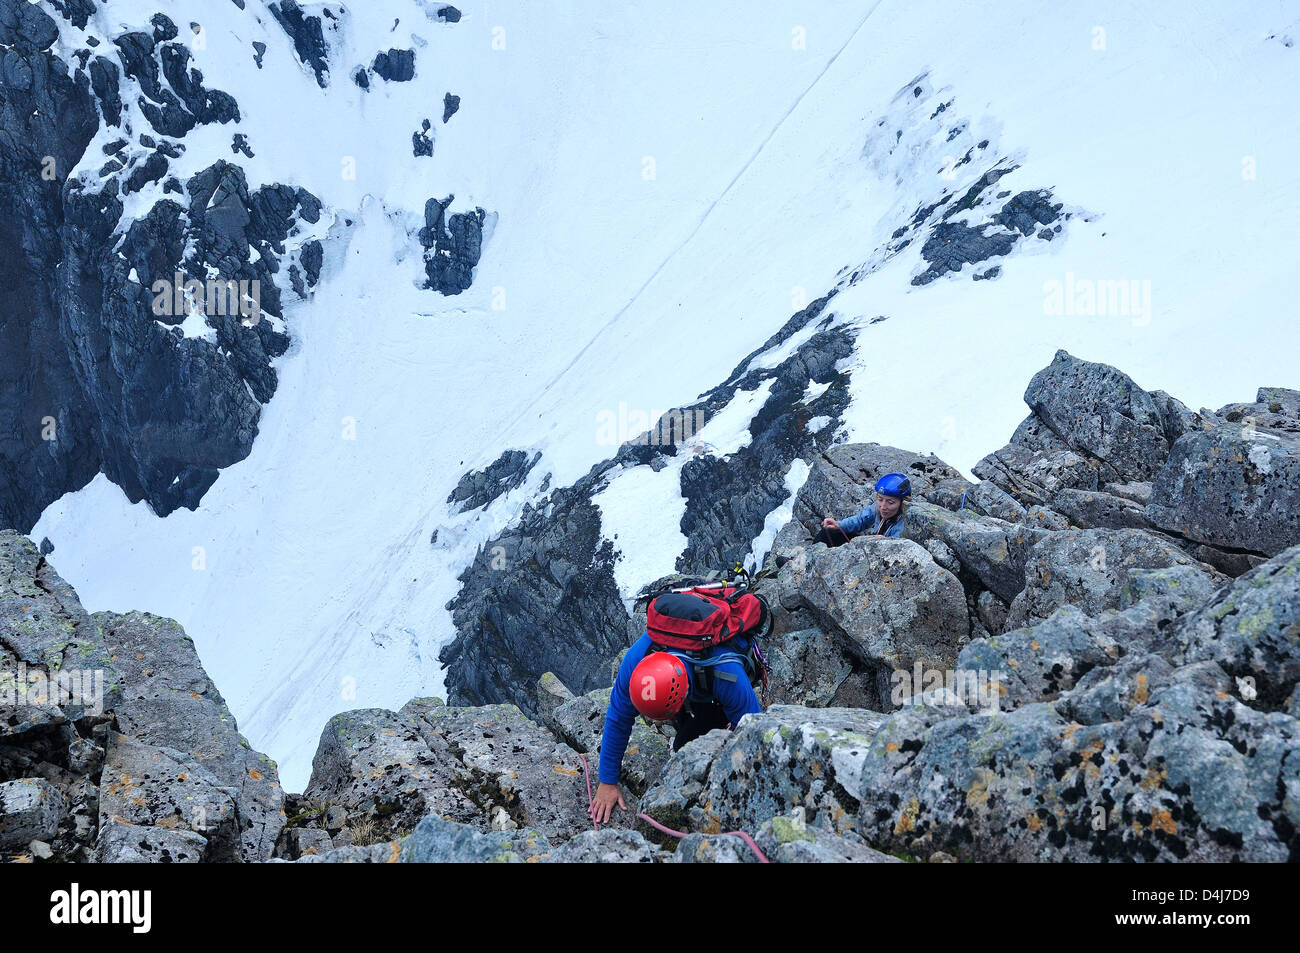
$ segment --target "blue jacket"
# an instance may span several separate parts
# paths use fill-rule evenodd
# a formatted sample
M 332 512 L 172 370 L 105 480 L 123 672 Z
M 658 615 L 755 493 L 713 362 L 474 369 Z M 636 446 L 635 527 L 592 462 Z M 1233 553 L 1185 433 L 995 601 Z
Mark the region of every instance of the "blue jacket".
M 646 632 L 625 654 L 617 675 L 607 710 L 602 734 L 598 777 L 601 783 L 619 784 L 623 758 L 635 719 L 638 713 L 631 700 L 630 687 L 633 670 L 644 658 L 653 642 Z M 724 661 L 713 667 L 713 672 L 736 675 L 735 681 L 713 677 L 713 697 L 720 703 L 733 728 L 745 714 L 762 712 L 762 707 L 740 662 Z M 686 665 L 688 681 L 693 679 L 692 665 Z M 692 683 L 692 695 L 696 687 Z
M 880 522 L 876 507 L 874 503 L 855 515 L 839 521 L 840 528 L 847 534 L 855 534 L 863 532 L 874 534 L 878 532 Z M 890 537 L 900 537 L 903 526 L 901 514 L 883 535 Z

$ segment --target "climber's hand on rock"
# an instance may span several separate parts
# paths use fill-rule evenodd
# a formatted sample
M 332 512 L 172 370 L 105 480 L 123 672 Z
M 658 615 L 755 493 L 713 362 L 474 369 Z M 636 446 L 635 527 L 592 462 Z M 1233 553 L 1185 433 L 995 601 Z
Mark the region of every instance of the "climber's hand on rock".
M 603 823 L 608 821 L 612 814 L 615 804 L 626 811 L 627 807 L 619 785 L 613 784 L 600 783 L 593 799 L 590 811 L 592 819 L 597 823 Z

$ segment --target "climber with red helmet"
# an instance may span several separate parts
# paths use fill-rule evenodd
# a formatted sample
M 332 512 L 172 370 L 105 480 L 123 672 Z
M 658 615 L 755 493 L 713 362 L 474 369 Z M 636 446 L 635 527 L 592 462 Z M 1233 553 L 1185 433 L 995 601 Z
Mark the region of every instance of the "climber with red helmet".
M 832 546 L 841 545 L 859 533 L 899 537 L 903 528 L 903 517 L 911 492 L 910 482 L 904 474 L 890 473 L 881 477 L 875 484 L 875 502 L 857 514 L 840 521 L 830 517 L 825 518 L 814 540 Z
M 637 712 L 652 721 L 672 721 L 676 731 L 673 750 L 713 729 L 734 727 L 744 715 L 763 711 L 747 673 L 745 656 L 751 649 L 749 640 L 739 636 L 722 644 L 705 658 L 694 658 L 691 653 L 658 651 L 648 631 L 625 653 L 613 687 L 602 733 L 597 790 L 591 806 L 591 817 L 598 823 L 609 820 L 615 806 L 627 808 L 619 783 L 623 758 Z

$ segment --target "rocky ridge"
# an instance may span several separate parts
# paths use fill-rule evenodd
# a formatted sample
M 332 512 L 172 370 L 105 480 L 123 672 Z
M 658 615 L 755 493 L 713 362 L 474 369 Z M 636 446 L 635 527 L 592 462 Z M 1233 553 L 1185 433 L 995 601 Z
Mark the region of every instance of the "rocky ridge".
M 363 862 L 475 860 L 506 862 L 745 862 L 755 859 L 730 830 L 746 830 L 774 861 L 1021 860 L 1293 860 L 1300 856 L 1300 541 L 1294 528 L 1300 392 L 1263 387 L 1253 402 L 1193 413 L 1167 395 L 1145 392 L 1119 371 L 1059 352 L 1025 392 L 1032 413 L 1006 446 L 979 464 L 988 477 L 972 485 L 939 459 L 875 444 L 831 445 L 808 453 L 810 473 L 756 583 L 775 608 L 767 711 L 672 751 L 665 729 L 637 724 L 621 778 L 631 807 L 689 835 L 676 842 L 624 814 L 599 832 L 588 829 L 585 773 L 597 757 L 608 687 L 572 693 L 558 673 L 516 674 L 521 694 L 509 703 L 467 706 L 414 698 L 400 710 L 339 713 L 324 728 L 307 791 L 285 795 L 270 761 L 250 749 L 176 623 L 142 613 L 88 615 L 34 544 L 12 531 L 0 535 L 0 671 L 20 673 L 29 701 L 63 671 L 102 670 L 102 704 L 0 701 L 0 849 L 20 860 Z M 917 490 L 900 540 L 860 537 L 832 550 L 809 539 L 820 513 L 848 511 L 866 499 L 878 474 L 907 471 Z M 550 647 L 557 657 L 615 658 L 643 624 L 617 602 L 602 646 Z M 488 478 L 467 484 L 462 500 L 492 494 Z M 513 480 L 523 460 L 507 456 L 500 478 Z

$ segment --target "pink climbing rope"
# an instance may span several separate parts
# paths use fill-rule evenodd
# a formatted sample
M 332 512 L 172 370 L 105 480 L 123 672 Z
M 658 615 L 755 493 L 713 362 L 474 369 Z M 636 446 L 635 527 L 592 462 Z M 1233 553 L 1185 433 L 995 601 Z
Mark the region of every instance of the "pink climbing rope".
M 770 863 L 769 859 L 765 856 L 751 836 L 743 831 L 722 832 L 722 836 L 735 836 L 741 838 L 749 847 L 760 863 Z M 688 834 L 667 827 L 645 813 L 638 813 L 636 816 L 661 832 L 678 839 L 684 839 Z M 594 800 L 592 796 L 588 763 L 584 755 L 579 754 L 586 780 L 588 800 L 589 804 L 588 808 L 590 816 Z M 593 816 L 593 829 L 599 830 Z

